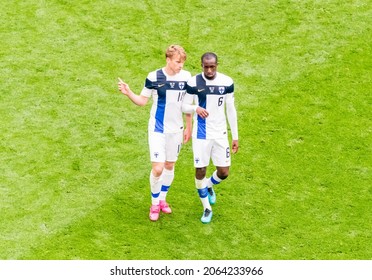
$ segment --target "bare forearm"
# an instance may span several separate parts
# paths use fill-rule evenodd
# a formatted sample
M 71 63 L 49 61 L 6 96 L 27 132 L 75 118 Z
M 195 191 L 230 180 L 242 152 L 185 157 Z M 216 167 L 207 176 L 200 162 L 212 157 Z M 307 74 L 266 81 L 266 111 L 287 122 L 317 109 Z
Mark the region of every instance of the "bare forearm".
M 129 94 L 126 94 L 129 99 L 135 104 L 139 106 L 143 106 L 147 104 L 148 98 L 141 95 L 137 95 L 130 90 L 128 93 Z
M 135 104 L 139 106 L 144 106 L 148 101 L 148 97 L 147 97 L 140 95 L 136 95 L 130 88 L 128 84 L 123 81 L 119 78 L 118 77 L 119 82 L 118 83 L 118 88 L 121 93 L 126 96 Z

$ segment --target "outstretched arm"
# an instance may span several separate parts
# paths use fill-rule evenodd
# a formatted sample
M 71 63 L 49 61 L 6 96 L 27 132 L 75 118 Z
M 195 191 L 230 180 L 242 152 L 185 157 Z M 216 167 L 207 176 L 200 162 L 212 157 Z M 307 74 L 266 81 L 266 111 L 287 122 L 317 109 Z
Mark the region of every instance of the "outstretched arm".
M 124 82 L 119 78 L 118 77 L 119 82 L 118 83 L 118 89 L 125 95 L 135 104 L 139 106 L 143 106 L 147 104 L 149 98 L 141 95 L 136 95 L 130 88 L 128 84 Z

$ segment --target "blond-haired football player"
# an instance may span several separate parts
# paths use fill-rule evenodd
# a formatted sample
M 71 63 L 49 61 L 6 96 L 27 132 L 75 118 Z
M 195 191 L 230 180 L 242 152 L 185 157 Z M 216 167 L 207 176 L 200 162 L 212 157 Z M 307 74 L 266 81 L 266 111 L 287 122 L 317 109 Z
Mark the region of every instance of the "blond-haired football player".
M 191 136 L 191 130 L 192 122 L 190 113 L 186 115 L 186 126 L 184 129 L 184 124 L 183 115 L 181 107 L 183 98 L 186 92 L 186 83 L 191 76 L 190 72 L 183 69 L 186 58 L 186 53 L 183 47 L 176 45 L 170 45 L 165 51 L 166 65 L 162 68 L 158 69 L 149 73 L 145 81 L 144 87 L 139 95 L 135 94 L 129 87 L 128 84 L 119 79 L 118 86 L 119 90 L 131 100 L 135 104 L 139 106 L 144 106 L 151 97 L 153 101 L 148 124 L 148 139 L 150 155 L 152 166 L 150 174 L 151 204 L 149 216 L 151 221 L 158 221 L 160 212 L 171 214 L 172 210 L 166 200 L 166 196 L 174 178 L 175 163 L 178 157 L 183 142 L 187 142 Z

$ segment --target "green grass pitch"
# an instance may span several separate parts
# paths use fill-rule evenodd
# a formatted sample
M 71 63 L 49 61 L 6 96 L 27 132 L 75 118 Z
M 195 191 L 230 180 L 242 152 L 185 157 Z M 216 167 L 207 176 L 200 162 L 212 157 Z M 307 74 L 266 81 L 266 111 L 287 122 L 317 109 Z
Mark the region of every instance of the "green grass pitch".
M 372 9 L 371 1 L 363 0 L 256 0 L 122 1 L 16 0 L 3 2 L 0 11 L 0 233 L 0 259 L 7 260 L 73 260 L 86 259 L 123 260 L 204 259 L 251 260 L 372 259 L 371 162 L 372 125 L 371 121 Z M 183 146 L 176 168 L 176 176 L 168 197 L 174 212 L 153 224 L 148 218 L 150 199 L 148 180 L 150 168 L 147 143 L 147 123 L 150 105 L 139 109 L 117 91 L 117 76 L 122 77 L 138 94 L 148 72 L 165 65 L 164 52 L 170 43 L 182 44 L 189 55 L 184 68 L 195 74 L 200 73 L 200 57 L 203 52 L 214 51 L 219 55 L 219 70 L 234 79 L 239 122 L 240 150 L 232 159 L 231 176 L 216 188 L 217 197 L 212 224 L 204 225 L 199 221 L 202 208 L 195 188 L 191 144 Z

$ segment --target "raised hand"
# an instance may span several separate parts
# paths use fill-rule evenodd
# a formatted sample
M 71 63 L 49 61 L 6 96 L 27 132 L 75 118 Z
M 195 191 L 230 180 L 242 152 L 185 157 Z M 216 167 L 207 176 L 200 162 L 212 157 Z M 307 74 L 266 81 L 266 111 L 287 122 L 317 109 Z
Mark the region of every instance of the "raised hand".
M 118 83 L 118 87 L 119 91 L 120 91 L 125 95 L 129 95 L 130 93 L 130 89 L 128 84 L 123 81 L 119 78 L 118 77 L 119 82 Z

